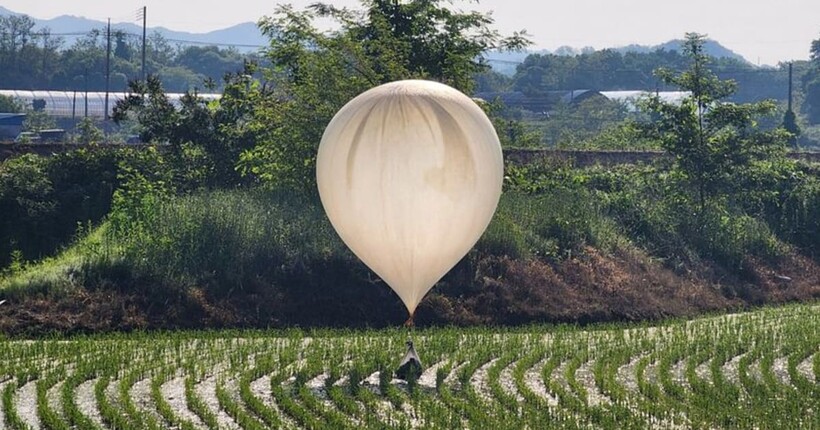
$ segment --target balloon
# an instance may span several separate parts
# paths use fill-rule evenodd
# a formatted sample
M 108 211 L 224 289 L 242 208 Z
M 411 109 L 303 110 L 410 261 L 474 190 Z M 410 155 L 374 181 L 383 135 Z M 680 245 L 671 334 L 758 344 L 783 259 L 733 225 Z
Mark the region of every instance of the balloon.
M 349 102 L 335 115 L 325 130 L 318 151 L 316 163 L 318 188 L 322 204 L 332 225 L 351 250 L 398 294 L 412 316 L 418 304 L 435 283 L 469 251 L 489 224 L 500 198 L 503 176 L 503 158 L 498 138 L 491 122 L 475 102 L 457 90 L 440 83 L 418 80 L 407 80 L 385 84 L 366 91 Z

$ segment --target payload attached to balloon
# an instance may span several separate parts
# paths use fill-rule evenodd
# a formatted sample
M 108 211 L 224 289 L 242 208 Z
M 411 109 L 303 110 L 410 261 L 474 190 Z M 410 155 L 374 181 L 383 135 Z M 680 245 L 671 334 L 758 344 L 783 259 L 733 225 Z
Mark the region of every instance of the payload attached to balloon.
M 499 200 L 503 177 L 503 158 L 498 138 L 491 122 L 475 102 L 461 92 L 441 83 L 419 80 L 407 80 L 385 84 L 366 91 L 349 102 L 336 114 L 324 132 L 316 158 L 317 182 L 321 201 L 332 225 L 349 248 L 399 295 L 411 316 L 424 296 L 473 246 L 489 224 Z

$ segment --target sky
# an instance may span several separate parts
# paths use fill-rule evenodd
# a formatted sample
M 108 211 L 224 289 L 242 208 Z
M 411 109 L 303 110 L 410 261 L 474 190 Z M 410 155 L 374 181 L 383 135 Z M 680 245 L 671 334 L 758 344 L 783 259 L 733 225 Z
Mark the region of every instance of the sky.
M 743 56 L 752 63 L 774 65 L 782 61 L 808 59 L 811 41 L 820 38 L 820 0 L 689 0 L 685 2 L 664 0 L 484 0 L 479 3 L 467 1 L 455 1 L 456 7 L 466 10 L 492 11 L 496 28 L 505 34 L 524 29 L 529 33 L 536 49 L 554 49 L 566 45 L 578 48 L 589 46 L 598 49 L 632 44 L 653 45 L 683 37 L 684 33 L 693 31 L 705 34 Z M 113 22 L 136 21 L 137 9 L 147 6 L 148 25 L 190 32 L 206 32 L 249 21 L 256 22 L 260 17 L 272 14 L 277 0 L 240 0 L 199 2 L 176 0 L 120 0 L 115 2 L 98 0 L 0 0 L 0 6 L 38 18 L 47 19 L 62 15 L 72 15 L 101 20 L 111 18 Z M 317 0 L 291 0 L 282 2 L 300 8 Z M 355 6 L 359 2 L 355 0 L 325 1 L 341 6 Z

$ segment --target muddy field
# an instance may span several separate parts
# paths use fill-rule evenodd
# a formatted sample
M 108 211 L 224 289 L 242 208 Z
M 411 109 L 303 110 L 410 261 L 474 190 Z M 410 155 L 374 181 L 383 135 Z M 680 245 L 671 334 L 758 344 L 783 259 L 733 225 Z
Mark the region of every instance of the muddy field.
M 536 326 L 514 329 L 453 329 L 357 331 L 288 331 L 143 333 L 86 338 L 0 341 L 1 429 L 93 429 L 170 428 L 199 429 L 335 428 L 820 428 L 820 384 L 820 306 L 816 304 L 785 307 L 650 326 L 608 326 L 592 327 Z M 427 368 L 417 381 L 401 381 L 392 377 L 410 334 Z

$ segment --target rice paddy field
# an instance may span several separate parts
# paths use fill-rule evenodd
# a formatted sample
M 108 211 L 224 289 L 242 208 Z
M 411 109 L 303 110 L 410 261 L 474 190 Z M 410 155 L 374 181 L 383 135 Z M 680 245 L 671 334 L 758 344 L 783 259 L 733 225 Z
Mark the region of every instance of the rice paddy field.
M 364 331 L 237 331 L 142 333 L 52 339 L 0 341 L 0 429 L 297 429 L 399 428 L 542 429 L 744 428 L 820 429 L 820 305 L 814 303 L 665 323 L 654 326 L 618 325 L 584 327 L 532 326 L 517 328 L 452 328 Z M 419 380 L 403 381 L 391 378 L 411 336 L 426 367 Z

